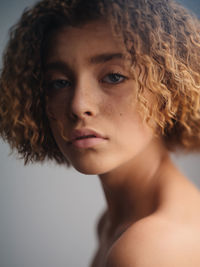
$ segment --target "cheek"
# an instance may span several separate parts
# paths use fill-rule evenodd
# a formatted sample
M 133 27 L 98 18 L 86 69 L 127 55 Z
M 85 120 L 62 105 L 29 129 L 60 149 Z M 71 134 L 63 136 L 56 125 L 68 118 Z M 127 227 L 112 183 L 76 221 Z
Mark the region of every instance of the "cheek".
M 52 113 L 54 114 L 47 114 L 50 127 L 52 133 L 55 140 L 55 141 L 60 149 L 64 146 L 62 145 L 69 141 L 69 126 L 67 120 L 60 116 L 55 112 Z
M 142 117 L 140 113 L 139 114 L 137 105 L 131 104 L 130 105 L 130 102 L 125 105 L 123 105 L 123 109 L 119 108 L 115 114 L 116 114 L 115 120 L 117 129 L 116 130 L 116 135 L 115 135 L 117 139 L 124 147 L 129 148 L 131 144 L 135 147 L 143 146 L 151 140 L 154 134 L 152 129 L 144 122 Z
M 104 100 L 100 108 L 101 114 L 103 114 L 114 122 L 114 120 L 117 121 L 119 120 L 119 123 L 125 119 L 133 115 L 135 111 L 134 110 L 134 105 L 132 99 L 129 97 L 125 97 L 123 94 L 122 96 L 118 95 L 111 98 L 105 99 Z
M 46 104 L 46 111 L 48 116 L 54 118 L 58 119 L 61 119 L 66 115 L 68 103 L 69 102 L 69 98 L 61 91 L 60 93 L 51 92 L 47 97 Z
M 154 134 L 153 130 L 144 122 L 142 120 L 138 114 L 133 120 L 133 121 L 132 125 L 130 121 L 129 125 L 130 125 L 128 129 L 128 135 L 127 139 L 129 138 L 131 146 L 137 151 L 141 151 L 152 141 Z

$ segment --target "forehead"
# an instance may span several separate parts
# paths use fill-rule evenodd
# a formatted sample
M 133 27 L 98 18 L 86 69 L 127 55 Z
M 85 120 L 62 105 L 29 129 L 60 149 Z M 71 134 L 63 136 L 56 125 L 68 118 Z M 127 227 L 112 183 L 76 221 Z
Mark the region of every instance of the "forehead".
M 49 59 L 53 60 L 56 56 L 56 59 L 62 59 L 67 54 L 68 58 L 70 57 L 72 60 L 76 60 L 78 58 L 84 58 L 88 60 L 91 56 L 91 54 L 98 55 L 96 54 L 111 53 L 119 53 L 123 51 L 119 43 L 113 35 L 111 28 L 109 24 L 105 22 L 98 21 L 96 22 L 91 22 L 87 24 L 80 27 L 65 26 L 58 30 L 51 33 L 47 43 L 47 55 L 46 59 L 49 60 Z

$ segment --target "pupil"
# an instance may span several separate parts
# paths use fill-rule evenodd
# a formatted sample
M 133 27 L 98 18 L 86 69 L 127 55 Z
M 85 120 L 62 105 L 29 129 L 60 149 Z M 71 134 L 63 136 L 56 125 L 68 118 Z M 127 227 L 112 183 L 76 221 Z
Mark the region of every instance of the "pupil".
M 111 78 L 113 82 L 114 80 L 114 82 L 119 80 L 119 75 L 117 74 L 111 74 Z

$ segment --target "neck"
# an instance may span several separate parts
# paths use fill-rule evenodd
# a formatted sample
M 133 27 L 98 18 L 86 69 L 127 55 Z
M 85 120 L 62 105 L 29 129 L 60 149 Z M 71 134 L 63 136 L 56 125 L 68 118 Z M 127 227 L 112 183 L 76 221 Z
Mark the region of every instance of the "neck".
M 108 217 L 111 225 L 114 228 L 120 225 L 135 221 L 147 216 L 155 211 L 158 205 L 159 199 L 159 186 L 162 175 L 163 166 L 170 163 L 169 155 L 165 147 L 159 143 L 152 143 L 142 153 L 119 167 L 107 173 L 99 175 L 100 180 L 103 188 L 108 207 Z

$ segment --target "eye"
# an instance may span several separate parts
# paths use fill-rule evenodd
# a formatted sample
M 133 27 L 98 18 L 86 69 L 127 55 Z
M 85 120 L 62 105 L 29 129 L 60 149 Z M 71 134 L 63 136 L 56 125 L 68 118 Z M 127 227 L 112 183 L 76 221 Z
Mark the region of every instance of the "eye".
M 48 89 L 54 89 L 56 90 L 68 87 L 69 85 L 70 87 L 70 82 L 68 80 L 56 79 L 58 80 L 54 80 L 48 83 L 47 85 Z
M 105 78 L 101 81 L 113 84 L 117 84 L 122 82 L 126 79 L 128 78 L 124 76 L 119 73 L 113 73 L 115 72 L 111 73 L 110 72 L 107 76 L 106 74 Z

